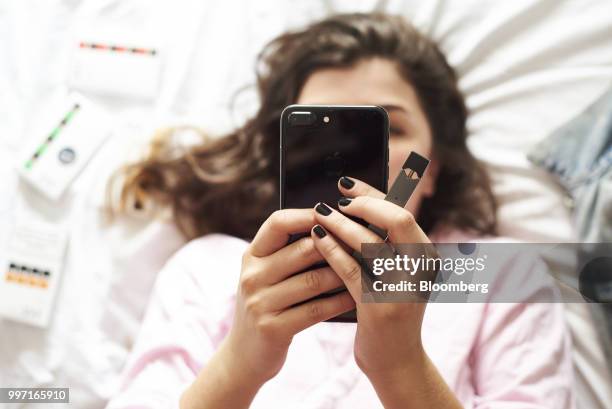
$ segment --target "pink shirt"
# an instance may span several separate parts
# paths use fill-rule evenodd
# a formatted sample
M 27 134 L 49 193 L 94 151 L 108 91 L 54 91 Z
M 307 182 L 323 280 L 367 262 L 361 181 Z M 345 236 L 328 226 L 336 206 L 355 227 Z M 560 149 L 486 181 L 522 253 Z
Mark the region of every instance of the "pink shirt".
M 564 323 L 563 305 L 556 303 L 543 304 L 479 303 L 449 304 L 431 303 L 427 306 L 422 329 L 422 336 L 426 351 L 451 389 L 466 408 L 574 408 L 570 338 Z M 124 370 L 122 388 L 106 408 L 176 408 L 181 394 L 209 359 L 231 327 L 236 290 L 241 269 L 241 256 L 248 245 L 247 241 L 221 234 L 211 234 L 190 242 L 174 255 L 159 274 L 138 339 Z M 369 381 L 356 365 L 353 356 L 353 346 L 356 324 L 323 322 L 306 329 L 294 337 L 286 362 L 279 374 L 260 389 L 250 408 L 257 409 L 290 408 L 295 409 L 374 409 L 383 407 Z M 518 257 L 503 274 L 528 274 L 530 266 Z

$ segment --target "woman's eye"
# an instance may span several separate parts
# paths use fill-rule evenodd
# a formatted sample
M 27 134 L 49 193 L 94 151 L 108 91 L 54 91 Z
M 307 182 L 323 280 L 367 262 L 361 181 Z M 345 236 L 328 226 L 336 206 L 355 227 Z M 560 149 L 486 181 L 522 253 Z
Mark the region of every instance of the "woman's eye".
M 391 127 L 389 129 L 391 135 L 394 136 L 400 136 L 404 134 L 403 129 L 399 128 Z

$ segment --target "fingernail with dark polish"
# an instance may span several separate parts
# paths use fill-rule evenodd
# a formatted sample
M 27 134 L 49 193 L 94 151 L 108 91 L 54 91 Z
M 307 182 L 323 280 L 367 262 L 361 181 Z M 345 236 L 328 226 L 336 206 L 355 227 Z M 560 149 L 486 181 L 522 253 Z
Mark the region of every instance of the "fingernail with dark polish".
M 351 179 L 345 176 L 342 176 L 340 180 L 340 185 L 346 189 L 351 189 L 355 184 L 355 182 Z
M 332 210 L 324 203 L 318 203 L 315 208 L 316 211 L 320 214 L 326 216 L 330 214 L 331 214 Z
M 313 230 L 317 237 L 322 238 L 326 236 L 326 232 L 323 228 L 323 227 L 317 224 L 317 225 L 314 226 Z
M 338 200 L 338 204 L 341 206 L 346 206 L 350 204 L 352 200 L 350 198 L 342 197 Z

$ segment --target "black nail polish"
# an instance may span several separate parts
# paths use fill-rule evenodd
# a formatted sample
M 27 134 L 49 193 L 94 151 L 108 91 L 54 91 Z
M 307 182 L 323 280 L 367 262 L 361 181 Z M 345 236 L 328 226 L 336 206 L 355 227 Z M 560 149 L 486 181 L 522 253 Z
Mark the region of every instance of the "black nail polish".
M 332 210 L 324 203 L 318 203 L 315 208 L 316 211 L 320 214 L 326 216 L 330 214 L 331 214 Z
M 313 229 L 313 230 L 317 237 L 322 238 L 326 236 L 326 232 L 323 228 L 323 227 L 319 225 L 315 225 Z
M 352 200 L 350 198 L 342 197 L 338 200 L 338 204 L 341 206 L 346 206 L 350 204 Z
M 340 185 L 346 189 L 351 189 L 355 184 L 355 182 L 351 179 L 345 176 L 342 176 L 340 180 Z

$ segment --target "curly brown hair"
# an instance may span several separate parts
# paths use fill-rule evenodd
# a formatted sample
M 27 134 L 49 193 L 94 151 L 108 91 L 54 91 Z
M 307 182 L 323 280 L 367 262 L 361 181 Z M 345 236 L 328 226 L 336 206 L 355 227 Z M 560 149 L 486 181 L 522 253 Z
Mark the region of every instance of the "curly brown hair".
M 144 160 L 125 166 L 119 173 L 123 178 L 117 205 L 110 208 L 121 211 L 161 206 L 170 210 L 179 229 L 190 239 L 215 231 L 251 240 L 263 222 L 278 206 L 279 150 L 279 120 L 284 107 L 295 102 L 307 78 L 319 68 L 350 67 L 365 59 L 381 57 L 394 63 L 400 73 L 414 88 L 432 131 L 434 152 L 441 163 L 435 193 L 424 201 L 417 220 L 426 233 L 437 223 L 482 234 L 496 234 L 496 203 L 486 171 L 468 150 L 466 125 L 467 111 L 462 94 L 458 88 L 456 75 L 435 43 L 421 34 L 402 17 L 376 13 L 351 13 L 332 16 L 300 30 L 286 33 L 271 41 L 258 56 L 256 71 L 260 105 L 256 114 L 238 129 L 220 138 L 205 138 L 203 143 L 186 149 L 178 156 L 171 140 L 173 129 L 167 130 L 154 140 L 149 154 Z

